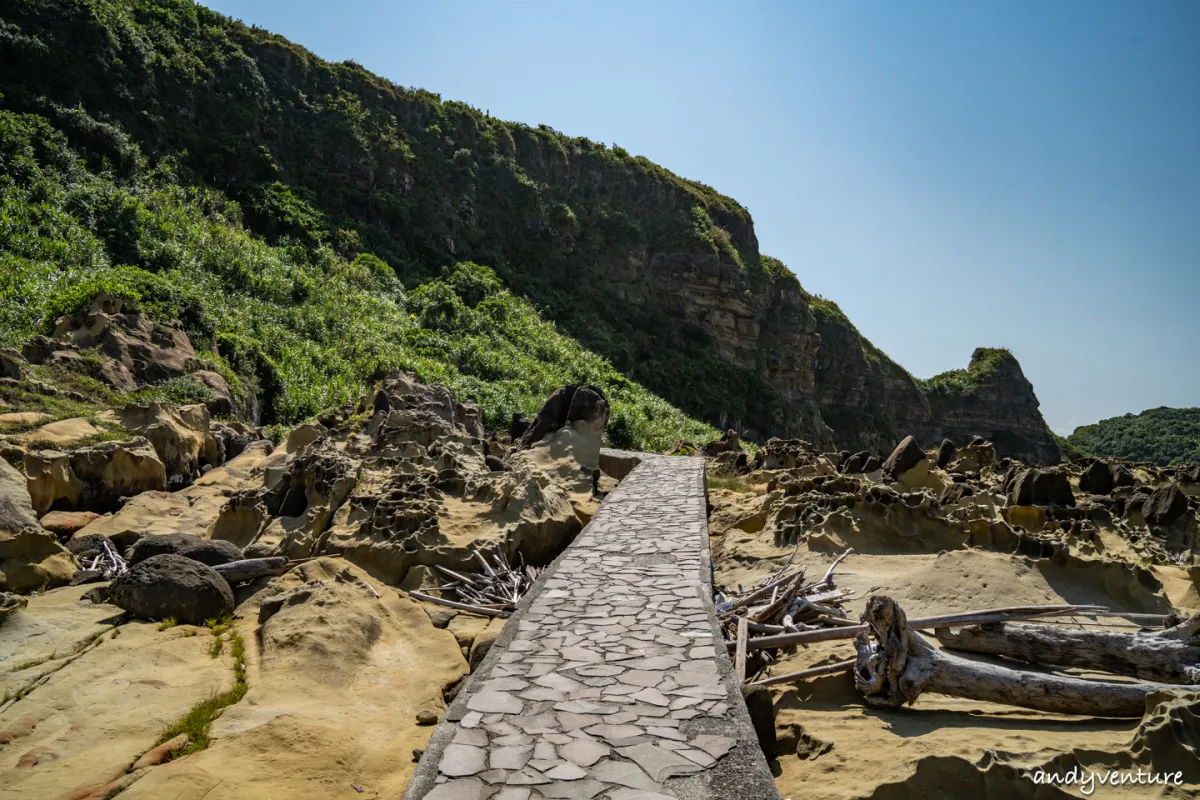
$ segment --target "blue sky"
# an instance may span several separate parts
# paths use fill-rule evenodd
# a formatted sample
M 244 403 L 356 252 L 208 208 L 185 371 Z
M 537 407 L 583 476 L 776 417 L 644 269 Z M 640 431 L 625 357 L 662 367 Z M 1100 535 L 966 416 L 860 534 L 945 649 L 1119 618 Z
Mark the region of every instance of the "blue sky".
M 352 59 L 397 83 L 427 89 L 499 116 L 616 144 L 740 200 L 752 212 L 762 251 L 785 261 L 808 290 L 837 301 L 864 335 L 919 378 L 966 365 L 975 346 L 1008 346 L 1019 358 L 1052 428 L 1061 433 L 1105 417 L 1162 405 L 1200 407 L 1200 2 L 1086 0 L 961 2 L 462 2 L 415 5 L 383 0 L 208 0 L 211 8 L 284 35 L 330 60 Z

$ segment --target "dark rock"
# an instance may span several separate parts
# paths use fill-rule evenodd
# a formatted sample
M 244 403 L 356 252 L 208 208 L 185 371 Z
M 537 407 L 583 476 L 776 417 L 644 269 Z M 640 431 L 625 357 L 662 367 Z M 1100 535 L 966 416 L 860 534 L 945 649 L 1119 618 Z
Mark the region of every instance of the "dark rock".
M 134 565 L 110 585 L 108 595 L 110 602 L 140 617 L 159 619 L 174 618 L 181 623 L 199 625 L 233 611 L 234 605 L 233 593 L 225 579 L 210 566 L 175 554 L 164 554 L 154 556 Z
M 1059 469 L 1048 469 L 1026 468 L 1015 476 L 1009 490 L 1009 502 L 1013 505 L 1075 506 L 1075 499 L 1067 475 Z
M 1200 463 L 1187 468 L 1181 468 L 1178 473 L 1179 481 L 1192 484 L 1200 484 Z
M 73 586 L 101 582 L 105 580 L 105 576 L 103 572 L 99 570 L 79 570 L 69 581 L 68 585 Z
M 883 460 L 877 455 L 868 455 L 863 465 L 863 473 L 869 473 L 881 469 L 883 466 Z
M 1136 483 L 1136 479 L 1133 473 L 1126 466 L 1119 464 L 1113 464 L 1110 469 L 1114 488 L 1121 487 L 1133 487 Z
M 1080 476 L 1079 485 L 1081 490 L 1090 494 L 1101 495 L 1107 495 L 1111 493 L 1114 487 L 1114 483 L 1112 471 L 1107 463 L 1099 460 L 1094 460 Z
M 763 686 L 742 686 L 742 693 L 760 746 L 767 759 L 773 759 L 777 753 L 777 745 L 774 709 L 770 690 Z
M 25 361 L 14 349 L 8 348 L 0 348 L 0 376 L 20 381 L 23 377 L 23 371 L 22 366 Z
M 1143 504 L 1142 511 L 1147 524 L 1158 525 L 1169 525 L 1184 516 L 1188 511 L 1188 502 L 1187 498 L 1175 483 L 1169 483 L 1154 490 Z
M 188 546 L 178 551 L 179 555 L 211 566 L 215 566 L 241 560 L 244 558 L 241 549 L 231 542 L 223 540 L 209 540 Z
M 210 390 L 212 397 L 205 403 L 211 415 L 226 417 L 232 416 L 235 410 L 232 392 L 225 378 L 216 372 L 202 370 L 192 373 L 190 377 L 198 384 Z
M 936 466 L 939 468 L 945 468 L 955 457 L 957 451 L 953 442 L 949 439 L 943 439 L 938 451 L 936 459 Z
M 106 536 L 99 534 L 88 534 L 83 536 L 68 540 L 65 545 L 69 552 L 79 561 L 89 560 L 105 553 L 105 543 L 115 553 L 119 552 L 118 547 Z
M 894 476 L 899 476 L 911 469 L 921 461 L 925 459 L 925 454 L 912 435 L 905 437 L 892 452 L 883 465 L 884 472 Z
M 963 498 L 975 495 L 975 490 L 971 485 L 964 483 L 953 483 L 942 491 L 938 501 L 943 504 L 951 504 L 960 502 Z
M 503 461 L 499 457 L 492 455 L 485 456 L 485 463 L 489 470 L 494 471 L 502 471 L 505 469 Z
M 843 450 L 838 453 L 835 463 L 839 471 L 844 471 L 842 468 L 851 456 L 851 452 L 847 450 Z
M 715 457 L 723 453 L 730 452 L 742 452 L 739 435 L 737 431 L 732 429 L 727 429 L 720 439 L 711 442 L 705 445 L 703 449 L 703 454 L 707 457 Z
M 515 442 L 532 426 L 533 420 L 520 413 L 513 413 L 509 433 L 510 438 Z
M 173 534 L 143 536 L 130 547 L 127 557 L 128 562 L 133 565 L 153 557 L 165 554 L 178 554 L 185 549 L 201 544 L 204 540 L 192 534 L 172 533 Z
M 1150 492 L 1143 489 L 1139 489 L 1130 493 L 1125 499 L 1123 514 L 1127 518 L 1131 516 L 1133 512 L 1142 510 L 1146 502 L 1150 496 Z
M 533 423 L 514 443 L 513 451 L 527 449 L 546 436 L 569 424 L 582 421 L 590 423 L 602 431 L 607 423 L 609 411 L 609 404 L 602 390 L 597 386 L 582 384 L 572 384 L 557 390 L 548 398 Z

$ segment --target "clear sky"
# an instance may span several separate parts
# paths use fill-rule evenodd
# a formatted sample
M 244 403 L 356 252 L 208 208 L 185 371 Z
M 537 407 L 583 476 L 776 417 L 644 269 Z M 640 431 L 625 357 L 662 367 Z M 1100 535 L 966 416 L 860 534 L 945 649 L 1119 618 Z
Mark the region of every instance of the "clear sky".
M 285 35 L 331 61 L 351 59 L 399 84 L 424 88 L 499 116 L 615 144 L 734 197 L 752 211 L 762 251 L 786 262 L 808 290 L 836 301 L 867 337 L 919 378 L 966 365 L 975 346 L 1007 346 L 1019 358 L 1052 428 L 1065 435 L 1082 423 L 1157 406 L 1200 406 L 1200 1 L 1179 1 L 833 2 L 431 2 L 420 6 L 389 0 L 207 0 L 218 11 Z

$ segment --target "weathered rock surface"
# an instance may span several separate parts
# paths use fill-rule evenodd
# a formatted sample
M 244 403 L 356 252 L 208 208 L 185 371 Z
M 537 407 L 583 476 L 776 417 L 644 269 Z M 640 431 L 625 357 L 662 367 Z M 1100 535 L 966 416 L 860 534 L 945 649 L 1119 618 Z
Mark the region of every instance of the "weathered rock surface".
M 882 466 L 884 472 L 894 476 L 899 476 L 907 472 L 926 459 L 925 454 L 912 435 L 905 437 L 893 450 Z
M 209 412 L 203 404 L 176 407 L 161 403 L 129 405 L 101 416 L 120 423 L 124 427 L 145 437 L 150 442 L 166 471 L 169 484 L 176 487 L 192 483 L 202 466 L 218 467 L 223 463 L 225 455 L 221 440 L 212 432 Z
M 1143 516 L 1147 523 L 1155 525 L 1169 525 L 1181 518 L 1188 512 L 1188 502 L 1187 497 L 1175 483 L 1169 483 L 1154 490 L 1143 504 L 1142 509 Z
M 112 582 L 109 588 L 109 602 L 138 616 L 156 620 L 172 618 L 184 623 L 198 625 L 234 611 L 234 597 L 228 583 L 209 566 L 182 556 L 168 553 L 153 556 L 132 566 L 127 572 Z
M 1026 506 L 1038 505 L 1075 506 L 1075 499 L 1067 476 L 1062 470 L 1029 468 L 1019 472 L 1013 480 L 1008 499 L 1013 505 Z
M 203 543 L 202 539 L 194 535 L 182 533 L 171 533 L 169 534 L 144 536 L 138 539 L 128 548 L 127 559 L 131 565 L 139 563 L 153 557 L 166 554 L 179 554 L 186 549 Z
M 572 384 L 557 390 L 551 394 L 528 429 L 513 444 L 514 451 L 527 449 L 540 440 L 568 425 L 585 424 L 602 432 L 607 423 L 609 411 L 609 404 L 603 392 L 599 387 L 581 384 Z
M 95 299 L 87 312 L 57 320 L 53 338 L 70 344 L 79 349 L 96 349 L 128 371 L 139 384 L 150 384 L 186 374 L 198 365 L 195 351 L 182 327 L 176 323 L 166 324 L 152 320 L 135 308 L 125 299 L 101 293 Z
M 77 569 L 71 554 L 57 541 L 55 536 L 40 525 L 34 512 L 24 477 L 4 460 L 0 459 L 0 591 L 24 593 L 41 588 L 49 588 L 67 583 Z

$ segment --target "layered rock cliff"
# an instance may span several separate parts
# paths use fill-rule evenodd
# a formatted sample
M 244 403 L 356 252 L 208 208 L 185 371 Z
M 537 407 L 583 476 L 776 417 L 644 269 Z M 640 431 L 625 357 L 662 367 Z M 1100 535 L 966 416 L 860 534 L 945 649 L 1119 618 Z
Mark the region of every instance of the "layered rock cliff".
M 231 201 L 253 233 L 319 265 L 333 253 L 370 272 L 393 271 L 409 289 L 468 259 L 492 268 L 508 288 L 534 302 L 541 313 L 621 372 L 701 420 L 742 430 L 749 438 L 782 435 L 885 451 L 905 433 L 918 433 L 929 446 L 942 434 L 1012 437 L 1015 451 L 1044 459 L 1055 456 L 1031 391 L 1017 368 L 963 392 L 936 399 L 801 286 L 788 267 L 760 253 L 752 219 L 738 202 L 623 150 L 545 128 L 501 121 L 469 106 L 391 83 L 351 62 L 332 64 L 277 36 L 187 2 L 164 6 L 85 0 L 10 3 L 0 14 L 0 92 L 5 110 L 35 116 L 91 165 L 122 178 L 161 164 L 157 176 Z M 138 225 L 115 212 L 105 240 L 116 262 L 156 273 L 170 257 L 140 245 Z M 801 277 L 821 264 L 792 265 Z

